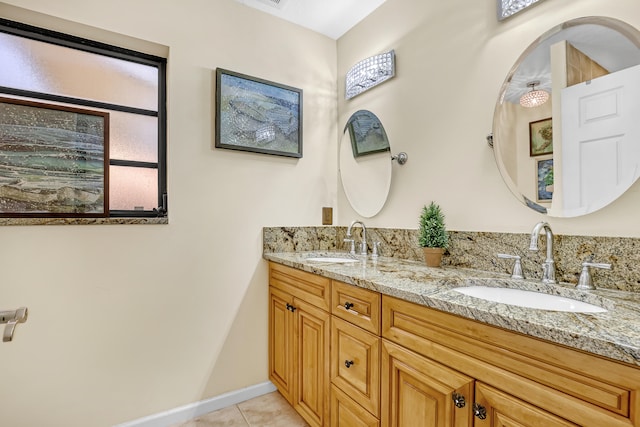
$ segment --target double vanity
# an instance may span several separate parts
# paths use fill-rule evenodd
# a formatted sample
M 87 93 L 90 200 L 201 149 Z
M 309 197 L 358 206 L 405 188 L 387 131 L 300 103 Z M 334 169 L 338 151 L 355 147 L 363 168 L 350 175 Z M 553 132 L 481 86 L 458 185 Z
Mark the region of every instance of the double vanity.
M 506 274 L 454 267 L 430 268 L 418 261 L 382 256 L 366 257 L 335 251 L 271 252 L 265 247 L 264 258 L 269 261 L 270 301 L 270 379 L 311 426 L 500 426 L 504 425 L 543 426 L 640 426 L 640 293 L 608 289 L 589 291 L 577 290 L 573 285 L 544 283 L 539 279 L 515 279 Z M 492 297 L 490 292 L 506 290 L 521 294 L 505 304 L 504 295 Z M 541 308 L 522 307 L 533 303 L 542 304 Z
M 265 228 L 263 257 L 269 262 L 269 369 L 271 381 L 311 426 L 372 427 L 528 426 L 640 427 L 640 255 L 638 239 L 553 236 L 549 224 L 542 220 L 529 236 L 476 232 L 453 232 L 443 268 L 426 268 L 415 248 L 417 240 L 413 230 L 367 230 L 359 220 L 347 228 Z M 554 27 L 532 43 L 509 72 L 498 97 L 490 140 L 499 170 L 507 186 L 524 205 L 549 217 L 576 217 L 592 213 L 617 200 L 639 177 L 640 147 L 637 143 L 637 121 L 630 120 L 621 126 L 619 117 L 634 117 L 638 96 L 634 96 L 640 71 L 640 32 L 626 23 L 608 17 L 582 17 Z M 345 194 L 353 209 L 363 218 L 374 217 L 385 205 L 391 182 L 390 144 L 381 121 L 370 111 L 355 111 L 347 123 L 340 145 L 340 175 Z M 546 255 L 537 250 L 541 234 L 546 236 Z M 354 224 L 362 227 L 358 243 L 352 235 Z M 535 92 L 544 101 L 529 103 Z

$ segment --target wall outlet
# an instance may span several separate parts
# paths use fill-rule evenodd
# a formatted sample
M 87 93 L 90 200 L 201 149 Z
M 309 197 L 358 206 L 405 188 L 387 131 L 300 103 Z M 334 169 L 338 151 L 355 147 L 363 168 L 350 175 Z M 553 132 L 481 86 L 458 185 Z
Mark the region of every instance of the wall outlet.
M 323 207 L 322 210 L 322 225 L 332 225 L 333 223 L 333 212 L 332 207 Z

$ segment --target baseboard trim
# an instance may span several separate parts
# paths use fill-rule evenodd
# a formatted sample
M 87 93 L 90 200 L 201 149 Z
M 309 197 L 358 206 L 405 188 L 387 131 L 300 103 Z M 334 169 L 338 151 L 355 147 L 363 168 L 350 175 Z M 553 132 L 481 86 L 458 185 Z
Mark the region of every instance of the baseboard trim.
M 242 402 L 276 390 L 276 387 L 269 381 L 227 393 L 205 400 L 189 404 L 160 413 L 148 416 L 135 420 L 116 425 L 113 427 L 167 427 L 177 423 L 185 422 L 189 420 L 213 411 L 237 404 Z

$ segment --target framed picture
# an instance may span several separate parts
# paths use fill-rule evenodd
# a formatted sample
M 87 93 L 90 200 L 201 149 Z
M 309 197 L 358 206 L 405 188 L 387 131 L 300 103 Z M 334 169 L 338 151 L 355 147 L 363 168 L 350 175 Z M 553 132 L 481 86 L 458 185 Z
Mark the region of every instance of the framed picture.
M 382 124 L 376 115 L 367 110 L 359 110 L 350 117 L 347 123 L 346 128 L 349 132 L 354 157 L 359 157 L 364 155 L 387 151 L 390 151 L 390 147 L 386 132 Z
M 0 98 L 0 217 L 104 217 L 108 215 L 109 113 L 8 98 Z
M 302 90 L 276 83 L 218 68 L 216 72 L 216 120 L 215 147 L 300 158 L 302 157 Z
M 547 158 L 545 159 L 536 159 L 536 197 L 538 202 L 550 202 L 552 199 L 554 188 L 554 181 L 553 158 Z
M 529 123 L 530 151 L 530 157 L 549 154 L 553 153 L 552 121 L 553 119 L 550 118 L 532 122 Z

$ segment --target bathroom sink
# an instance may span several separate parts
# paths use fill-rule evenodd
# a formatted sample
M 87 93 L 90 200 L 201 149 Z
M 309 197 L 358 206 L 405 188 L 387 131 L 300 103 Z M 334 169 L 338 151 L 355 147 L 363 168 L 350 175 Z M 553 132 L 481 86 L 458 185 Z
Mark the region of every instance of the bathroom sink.
M 480 286 L 471 286 L 454 288 L 455 291 L 474 297 L 490 301 L 495 302 L 522 307 L 554 311 L 586 313 L 597 313 L 606 312 L 607 310 L 598 306 L 573 299 L 565 297 L 537 292 L 518 289 Z
M 350 258 L 346 257 L 324 256 L 321 256 L 317 257 L 309 257 L 305 259 L 306 261 L 311 262 L 337 263 L 349 263 L 358 262 L 358 259 Z

